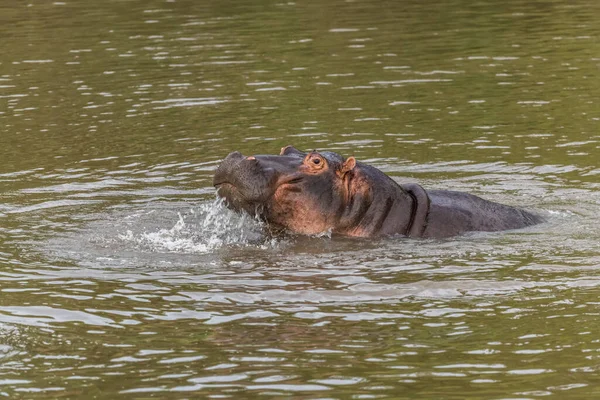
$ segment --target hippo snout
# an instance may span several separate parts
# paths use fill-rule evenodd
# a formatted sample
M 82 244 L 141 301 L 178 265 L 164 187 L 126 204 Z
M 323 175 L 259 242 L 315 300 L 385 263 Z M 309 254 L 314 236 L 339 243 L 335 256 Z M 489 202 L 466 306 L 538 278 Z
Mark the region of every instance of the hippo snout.
M 246 159 L 240 152 L 236 151 L 230 153 L 221 163 L 218 167 L 213 178 L 213 185 L 216 186 L 226 183 L 230 184 L 235 185 L 240 176 L 241 172 L 243 172 L 244 166 L 240 164 Z
M 251 209 L 271 195 L 274 190 L 274 185 L 275 171 L 255 157 L 251 156 L 247 157 L 236 151 L 231 153 L 221 162 L 216 171 L 213 180 L 213 184 L 217 189 L 218 196 L 225 198 L 230 207 L 236 209 Z

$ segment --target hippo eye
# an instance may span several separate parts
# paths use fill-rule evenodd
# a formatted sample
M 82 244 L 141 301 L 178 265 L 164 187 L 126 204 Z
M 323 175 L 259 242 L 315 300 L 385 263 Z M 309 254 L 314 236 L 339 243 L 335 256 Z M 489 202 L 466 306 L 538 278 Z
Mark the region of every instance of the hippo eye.
M 319 170 L 323 169 L 326 165 L 326 163 L 322 156 L 317 153 L 314 152 L 310 154 L 305 158 L 305 164 L 309 167 L 314 170 Z

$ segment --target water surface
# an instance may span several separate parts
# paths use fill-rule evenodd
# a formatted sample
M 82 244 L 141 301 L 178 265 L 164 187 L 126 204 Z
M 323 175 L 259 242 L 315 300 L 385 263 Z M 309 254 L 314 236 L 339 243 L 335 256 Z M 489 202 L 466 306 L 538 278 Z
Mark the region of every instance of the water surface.
M 0 6 L 0 34 L 3 39 L 0 73 L 0 394 L 16 398 L 330 398 L 482 399 L 593 398 L 597 396 L 600 275 L 599 109 L 599 4 L 591 1 L 420 2 L 332 1 L 257 1 L 217 2 L 112 0 L 103 2 L 9 2 Z M 233 149 L 248 154 L 276 153 L 288 143 L 302 149 L 327 149 L 373 164 L 400 182 L 418 182 L 427 188 L 459 190 L 542 213 L 549 222 L 519 231 L 471 234 L 444 240 L 361 240 L 337 237 L 271 237 L 259 222 L 229 212 L 216 199 L 210 180 L 219 161 Z

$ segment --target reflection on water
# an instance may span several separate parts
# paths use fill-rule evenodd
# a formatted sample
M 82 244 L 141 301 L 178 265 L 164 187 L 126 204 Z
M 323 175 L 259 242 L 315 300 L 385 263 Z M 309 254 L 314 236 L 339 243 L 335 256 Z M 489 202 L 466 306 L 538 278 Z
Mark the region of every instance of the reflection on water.
M 596 94 L 599 49 L 595 1 L 472 2 L 455 0 L 434 5 L 416 2 L 278 2 L 151 2 L 111 0 L 0 5 L 0 35 L 6 39 L 0 59 L 0 334 L 0 393 L 7 397 L 42 398 L 198 397 L 245 398 L 282 396 L 305 398 L 535 398 L 546 396 L 593 398 L 596 393 L 599 270 L 598 111 Z M 226 210 L 215 198 L 211 175 L 220 159 L 235 149 L 247 154 L 274 153 L 288 143 L 300 148 L 333 150 L 375 165 L 401 182 L 419 182 L 427 188 L 457 189 L 544 214 L 546 223 L 519 231 L 471 234 L 443 240 L 361 239 L 272 235 L 262 223 Z

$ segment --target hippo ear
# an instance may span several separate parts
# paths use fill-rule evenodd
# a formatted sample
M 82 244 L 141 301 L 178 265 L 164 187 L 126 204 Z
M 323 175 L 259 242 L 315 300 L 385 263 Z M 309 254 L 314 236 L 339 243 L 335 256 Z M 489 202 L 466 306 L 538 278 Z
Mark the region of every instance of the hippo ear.
M 346 175 L 346 174 L 354 169 L 356 165 L 356 159 L 353 157 L 348 157 L 345 161 L 340 169 L 339 174 L 342 177 Z

